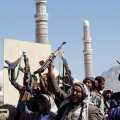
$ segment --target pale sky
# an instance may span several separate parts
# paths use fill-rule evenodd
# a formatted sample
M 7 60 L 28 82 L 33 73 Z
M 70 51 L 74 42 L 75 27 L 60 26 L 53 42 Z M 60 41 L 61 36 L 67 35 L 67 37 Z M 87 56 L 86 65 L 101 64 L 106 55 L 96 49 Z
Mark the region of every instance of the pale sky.
M 120 0 L 101 0 L 99 1 L 95 0 L 89 1 L 91 0 L 48 0 L 47 7 L 47 11 L 49 18 L 48 24 L 49 30 L 49 42 L 52 46 L 52 51 L 56 50 L 59 45 L 64 41 L 68 42 L 63 48 L 64 54 L 73 75 L 77 78 L 81 80 L 84 78 L 84 67 L 83 44 L 83 24 L 84 20 L 88 20 L 90 24 L 91 35 L 92 39 L 93 59 L 93 69 L 94 77 L 109 69 L 110 67 L 118 65 L 116 59 L 120 60 L 120 18 Z M 35 41 L 35 21 L 34 17 L 35 11 L 35 4 L 34 0 L 1 0 L 0 7 L 0 59 L 0 70 L 3 66 L 3 39 L 6 38 L 19 40 L 33 42 Z

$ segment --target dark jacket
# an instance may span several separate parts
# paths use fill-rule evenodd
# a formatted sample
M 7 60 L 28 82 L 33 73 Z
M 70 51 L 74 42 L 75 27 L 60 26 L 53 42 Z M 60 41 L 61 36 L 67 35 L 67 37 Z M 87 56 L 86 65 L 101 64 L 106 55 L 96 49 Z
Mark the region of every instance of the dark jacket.
M 24 100 L 20 100 L 19 103 L 20 110 L 23 116 L 24 116 L 28 119 L 31 120 L 41 120 L 42 115 L 41 111 L 37 112 L 35 112 L 28 110 L 26 103 Z M 57 108 L 52 98 L 44 94 L 42 94 L 39 96 L 43 96 L 45 99 L 45 100 L 47 107 L 47 112 L 48 120 L 55 120 L 56 112 L 57 112 Z M 39 98 L 39 97 L 38 95 L 38 100 Z
M 113 97 L 111 101 L 109 111 L 108 112 L 108 116 L 109 120 L 120 120 L 120 101 L 116 98 Z

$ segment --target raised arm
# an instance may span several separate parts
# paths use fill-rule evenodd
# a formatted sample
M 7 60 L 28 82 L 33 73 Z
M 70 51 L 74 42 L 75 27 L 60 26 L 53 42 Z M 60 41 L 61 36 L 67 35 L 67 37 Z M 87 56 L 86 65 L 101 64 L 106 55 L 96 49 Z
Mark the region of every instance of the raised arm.
M 11 72 L 11 80 L 10 81 L 11 83 L 18 91 L 22 88 L 24 87 L 22 86 L 18 83 L 16 82 L 15 77 L 15 69 L 12 69 Z
M 22 115 L 30 120 L 31 120 L 35 119 L 36 113 L 37 112 L 33 112 L 29 110 L 26 104 L 26 103 L 30 98 L 30 93 L 26 91 L 25 90 L 24 88 L 19 91 L 20 93 L 19 107 Z
M 48 68 L 48 80 L 47 78 L 48 82 L 48 87 L 49 91 L 50 91 L 56 95 L 54 96 L 56 96 L 62 100 L 63 100 L 68 96 L 59 86 L 56 79 L 55 80 L 54 67 L 53 61 L 51 58 L 51 62 Z

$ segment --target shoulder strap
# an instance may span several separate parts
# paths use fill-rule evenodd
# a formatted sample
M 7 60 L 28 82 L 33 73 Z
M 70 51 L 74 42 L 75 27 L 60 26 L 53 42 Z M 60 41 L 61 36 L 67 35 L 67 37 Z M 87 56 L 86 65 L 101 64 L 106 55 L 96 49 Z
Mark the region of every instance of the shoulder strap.
M 78 120 L 82 120 L 82 114 L 84 106 L 84 103 L 82 101 L 81 105 L 82 109 L 81 107 L 79 118 Z

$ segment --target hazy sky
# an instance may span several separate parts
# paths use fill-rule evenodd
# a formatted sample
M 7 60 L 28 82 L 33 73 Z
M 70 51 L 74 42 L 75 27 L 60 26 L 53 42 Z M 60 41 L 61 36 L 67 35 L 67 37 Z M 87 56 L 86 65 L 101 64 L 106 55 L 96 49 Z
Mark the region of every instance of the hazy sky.
M 92 39 L 93 59 L 93 67 L 94 77 L 109 69 L 110 67 L 118 65 L 116 59 L 120 60 L 120 12 L 120 0 L 91 0 L 93 1 L 87 0 L 48 0 L 47 7 L 47 12 L 49 15 L 49 42 L 52 46 L 52 51 L 56 50 L 59 45 L 64 41 L 68 42 L 63 48 L 64 54 L 73 75 L 77 78 L 81 80 L 84 78 L 84 67 L 83 44 L 83 24 L 84 20 L 88 20 L 90 24 L 91 35 Z M 3 39 L 6 38 L 14 39 L 18 40 L 34 42 L 35 40 L 35 21 L 34 17 L 35 11 L 35 4 L 34 0 L 1 0 L 0 7 L 0 59 L 0 70 L 3 66 Z

